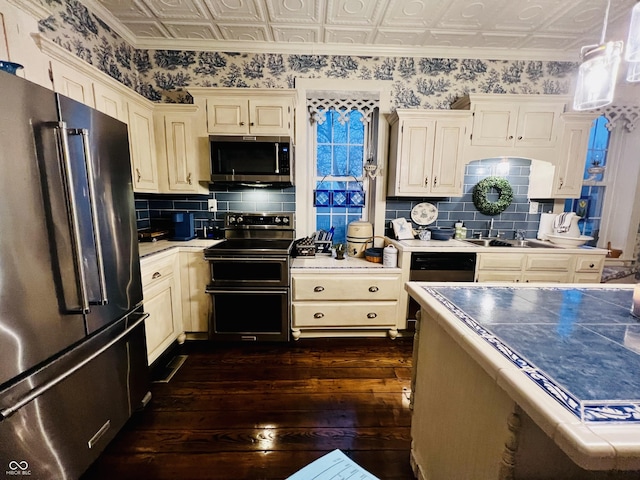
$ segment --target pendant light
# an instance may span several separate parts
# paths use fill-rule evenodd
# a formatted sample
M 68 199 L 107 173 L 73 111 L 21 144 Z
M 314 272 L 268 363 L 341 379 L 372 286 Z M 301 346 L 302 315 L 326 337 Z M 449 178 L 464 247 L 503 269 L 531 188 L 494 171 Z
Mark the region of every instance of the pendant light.
M 636 3 L 632 10 L 627 43 L 624 57 L 627 62 L 629 62 L 626 80 L 630 82 L 636 82 L 640 81 L 640 3 Z
M 608 0 L 600 43 L 596 46 L 584 46 L 581 52 L 582 62 L 579 68 L 573 108 L 577 111 L 595 109 L 610 104 L 613 100 L 615 87 L 623 46 L 623 41 L 605 43 L 606 28 L 610 9 L 610 0 Z

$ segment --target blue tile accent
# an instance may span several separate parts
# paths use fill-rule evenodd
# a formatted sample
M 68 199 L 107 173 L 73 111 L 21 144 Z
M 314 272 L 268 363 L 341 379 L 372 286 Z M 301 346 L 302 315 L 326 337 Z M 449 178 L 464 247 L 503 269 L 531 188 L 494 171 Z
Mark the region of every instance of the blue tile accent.
M 424 287 L 426 291 L 441 303 L 463 323 L 499 352 L 545 392 L 584 422 L 640 422 L 640 378 L 630 373 L 640 371 L 640 322 L 630 314 L 633 290 L 629 289 L 609 289 L 560 287 L 550 288 L 470 287 Z

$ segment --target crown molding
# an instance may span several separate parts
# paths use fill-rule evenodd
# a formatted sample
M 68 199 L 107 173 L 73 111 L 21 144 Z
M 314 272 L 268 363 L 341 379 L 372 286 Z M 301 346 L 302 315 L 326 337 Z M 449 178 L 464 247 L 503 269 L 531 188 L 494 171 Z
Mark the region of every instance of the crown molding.
M 579 51 L 569 52 L 534 49 L 513 50 L 482 48 L 442 47 L 365 45 L 343 44 L 325 44 L 231 41 L 190 39 L 137 39 L 134 48 L 159 50 L 212 51 L 254 54 L 258 53 L 322 55 L 342 55 L 372 57 L 386 56 L 391 57 L 462 58 L 490 60 L 527 60 L 580 62 Z
M 89 11 L 98 17 L 120 36 L 125 41 L 134 48 L 140 48 L 136 46 L 137 40 L 133 33 L 105 8 L 96 0 L 83 0 L 82 3 Z
M 37 3 L 33 0 L 6 0 L 8 4 L 13 6 L 28 14 L 38 21 L 47 18 L 52 15 L 52 12 L 43 5 L 44 4 Z

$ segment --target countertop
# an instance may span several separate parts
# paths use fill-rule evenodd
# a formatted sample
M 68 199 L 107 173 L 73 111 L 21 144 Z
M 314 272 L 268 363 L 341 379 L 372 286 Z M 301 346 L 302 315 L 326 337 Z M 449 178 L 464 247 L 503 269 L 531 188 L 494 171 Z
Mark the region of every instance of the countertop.
M 291 265 L 292 270 L 313 269 L 331 270 L 334 269 L 340 271 L 351 270 L 384 271 L 390 273 L 401 273 L 401 268 L 384 267 L 382 263 L 378 263 L 370 262 L 363 258 L 347 256 L 346 254 L 343 260 L 339 260 L 327 254 L 318 254 L 314 257 L 295 257 Z
M 139 242 L 139 254 L 141 259 L 161 252 L 167 250 L 175 248 L 182 248 L 190 250 L 194 250 L 203 249 L 221 242 L 223 240 L 205 239 L 192 239 L 194 240 L 182 241 L 159 240 L 155 242 Z
M 558 287 L 551 284 L 507 286 L 496 284 L 454 286 L 443 283 L 408 282 L 406 289 L 421 305 L 428 317 L 438 322 L 456 341 L 536 422 L 561 447 L 600 469 L 640 469 L 640 331 L 640 320 L 630 314 L 634 286 L 590 284 Z
M 554 245 L 549 242 L 535 239 L 526 239 L 531 244 L 538 245 L 538 247 L 520 247 L 512 246 L 508 247 L 488 246 L 479 246 L 463 240 L 451 239 L 442 241 L 434 240 L 421 240 L 417 239 L 403 240 L 396 240 L 387 238 L 386 241 L 392 244 L 402 251 L 417 252 L 473 252 L 484 253 L 491 252 L 548 253 L 557 252 L 602 255 L 606 255 L 608 251 L 604 249 L 586 246 L 574 247 L 567 247 Z

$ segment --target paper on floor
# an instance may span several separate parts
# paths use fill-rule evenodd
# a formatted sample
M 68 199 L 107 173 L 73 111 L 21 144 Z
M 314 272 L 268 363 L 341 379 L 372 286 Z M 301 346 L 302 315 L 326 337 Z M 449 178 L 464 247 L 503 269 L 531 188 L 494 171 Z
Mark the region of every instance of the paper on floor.
M 337 449 L 310 463 L 285 480 L 318 480 L 341 479 L 374 480 L 380 480 L 365 470 L 352 460 L 345 455 L 341 450 Z

